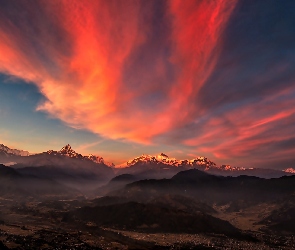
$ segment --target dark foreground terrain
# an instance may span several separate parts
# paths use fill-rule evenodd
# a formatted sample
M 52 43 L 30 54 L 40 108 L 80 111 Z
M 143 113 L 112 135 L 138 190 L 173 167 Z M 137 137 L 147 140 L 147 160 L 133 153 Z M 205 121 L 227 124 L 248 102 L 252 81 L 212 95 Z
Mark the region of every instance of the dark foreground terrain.
M 116 206 L 97 206 L 97 200 L 87 201 L 70 200 L 66 201 L 50 201 L 40 202 L 32 201 L 17 203 L 7 200 L 1 200 L 0 249 L 213 249 L 295 249 L 295 237 L 291 234 L 270 233 L 257 229 L 253 226 L 252 230 L 238 230 L 230 224 L 218 219 L 212 221 L 221 223 L 214 232 L 207 231 L 212 225 L 207 221 L 203 224 L 204 220 L 200 217 L 192 217 L 201 221 L 192 221 L 197 229 L 191 228 L 182 228 L 183 222 L 177 220 L 177 218 L 171 217 L 171 223 L 176 223 L 175 228 L 166 228 L 156 224 L 139 226 L 125 209 L 134 205 L 132 212 L 143 216 L 142 221 L 146 220 L 145 216 L 146 210 L 141 214 L 140 208 L 146 209 L 145 205 L 139 205 L 128 203 Z M 247 222 L 243 222 L 244 216 L 237 213 L 225 213 L 224 217 L 228 216 L 229 220 L 236 219 L 235 225 L 246 229 L 255 219 L 249 210 L 246 218 Z M 107 213 L 113 216 L 112 209 L 116 210 L 113 218 L 106 217 Z M 119 218 L 115 215 L 125 212 L 125 216 Z M 79 209 L 79 205 L 87 205 L 86 208 Z M 92 214 L 91 210 L 97 211 L 96 217 Z M 219 217 L 223 217 L 222 212 L 218 212 Z M 166 220 L 159 217 L 158 221 Z M 161 210 L 158 215 L 162 217 Z M 265 208 L 261 208 L 261 214 Z
M 290 176 L 273 179 L 265 179 L 247 176 L 231 177 L 214 176 L 195 169 L 180 172 L 169 179 L 153 180 L 138 180 L 129 175 L 118 176 L 100 188 L 96 188 L 86 196 L 79 191 L 48 179 L 42 179 L 3 167 L 0 176 L 0 249 L 256 249 L 295 249 L 295 176 Z

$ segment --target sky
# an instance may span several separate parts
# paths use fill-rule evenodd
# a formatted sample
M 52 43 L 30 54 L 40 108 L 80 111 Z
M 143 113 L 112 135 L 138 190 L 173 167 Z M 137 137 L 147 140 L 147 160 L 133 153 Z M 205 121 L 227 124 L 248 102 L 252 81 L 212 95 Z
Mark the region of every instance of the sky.
M 234 166 L 284 169 L 295 165 L 295 2 L 291 0 L 217 0 L 185 0 L 108 0 L 86 1 L 70 0 L 51 1 L 43 0 L 24 0 L 14 1 L 0 0 L 0 143 L 13 148 L 27 150 L 33 153 L 59 149 L 68 143 L 78 152 L 84 154 L 92 153 L 102 156 L 107 160 L 119 164 L 142 154 L 157 154 L 162 152 L 179 159 L 191 159 L 198 156 L 205 156 L 219 164 L 229 164 Z

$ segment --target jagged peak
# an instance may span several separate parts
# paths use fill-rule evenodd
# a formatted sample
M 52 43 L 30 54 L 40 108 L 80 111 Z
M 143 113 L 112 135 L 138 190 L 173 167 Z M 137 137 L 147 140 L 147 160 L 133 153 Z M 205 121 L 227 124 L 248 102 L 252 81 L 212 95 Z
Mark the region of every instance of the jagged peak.
M 62 149 L 58 151 L 60 152 L 73 151 L 74 151 L 71 146 L 72 145 L 69 144 L 65 145 L 65 146 L 61 148 Z
M 70 144 L 67 144 L 60 150 L 59 151 L 49 150 L 45 153 L 53 155 L 59 155 L 66 156 L 72 158 L 84 160 L 89 160 L 95 163 L 102 164 L 104 164 L 110 167 L 114 167 L 114 165 L 113 163 L 109 163 L 104 161 L 103 157 L 91 154 L 90 154 L 87 156 L 83 156 L 82 154 L 78 153 L 74 150 L 72 148 Z
M 155 156 L 144 154 L 131 160 L 127 161 L 127 163 L 125 164 L 119 165 L 119 167 L 128 167 L 132 166 L 136 164 L 163 164 L 171 166 L 180 167 L 184 167 L 195 168 L 200 169 L 206 171 L 214 170 L 223 171 L 241 171 L 246 170 L 246 168 L 240 167 L 234 167 L 229 165 L 225 165 L 217 166 L 214 162 L 203 156 L 199 156 L 193 159 L 190 159 L 178 160 L 174 158 L 169 158 L 167 154 L 161 153 Z
M 142 154 L 142 155 L 131 160 L 127 161 L 126 166 L 130 166 L 134 165 L 138 163 L 145 164 L 151 164 L 151 163 L 156 164 L 165 163 L 163 164 L 174 166 L 182 166 L 186 165 L 195 166 L 205 166 L 207 167 L 216 166 L 216 164 L 205 157 L 201 157 L 201 156 L 191 160 L 178 160 L 174 158 L 169 158 L 168 154 L 161 153 L 155 156 L 154 156 L 146 154 Z M 124 163 L 122 166 L 125 165 Z
M 91 154 L 90 153 L 87 157 L 86 155 L 87 158 L 93 161 L 101 163 L 101 162 L 104 163 L 104 161 L 103 157 Z
M 71 144 L 66 144 L 68 145 L 65 145 L 62 149 L 57 152 L 60 154 L 65 155 L 75 158 L 82 158 L 83 156 L 75 151 L 76 150 L 73 150 L 71 146 L 69 145 Z
M 106 162 L 103 157 L 91 154 L 87 155 L 89 156 L 84 156 L 86 157 L 92 161 L 97 163 L 101 163 L 106 165 L 110 167 L 115 167 L 115 164 L 110 162 Z

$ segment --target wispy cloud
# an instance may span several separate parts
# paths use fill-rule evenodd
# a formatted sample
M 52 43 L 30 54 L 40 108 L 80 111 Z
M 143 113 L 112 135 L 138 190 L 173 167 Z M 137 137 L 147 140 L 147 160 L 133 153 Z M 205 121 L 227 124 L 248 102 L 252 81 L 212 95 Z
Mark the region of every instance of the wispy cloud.
M 286 38 L 292 20 L 286 4 L 282 3 L 280 8 L 260 3 L 246 4 L 242 1 L 179 1 L 67 1 L 37 1 L 33 4 L 26 0 L 17 2 L 10 1 L 5 3 L 0 11 L 0 72 L 20 78 L 31 84 L 35 84 L 46 99 L 37 109 L 61 120 L 72 127 L 86 129 L 109 139 L 132 141 L 144 144 L 171 143 L 188 147 L 200 153 L 213 152 L 216 158 L 246 157 L 261 148 L 265 148 L 265 152 L 270 152 L 293 132 L 291 124 L 294 118 L 294 78 L 292 58 L 294 59 L 294 46 L 289 42 L 294 40 L 294 34 Z M 275 26 L 264 20 L 277 19 L 276 11 L 284 11 L 286 19 Z M 82 145 L 80 149 L 95 146 L 95 144 Z M 274 147 L 265 147 L 272 143 Z

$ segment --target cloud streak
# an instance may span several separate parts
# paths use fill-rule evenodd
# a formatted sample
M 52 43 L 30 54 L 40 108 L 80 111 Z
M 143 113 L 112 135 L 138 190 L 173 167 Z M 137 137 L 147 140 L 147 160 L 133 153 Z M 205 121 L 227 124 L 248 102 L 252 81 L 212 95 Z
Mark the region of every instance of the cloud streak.
M 258 148 L 265 148 L 265 155 L 284 142 L 293 131 L 290 125 L 294 120 L 294 75 L 290 69 L 295 65 L 290 62 L 294 57 L 295 51 L 290 42 L 285 41 L 288 30 L 279 30 L 264 21 L 275 14 L 275 6 L 268 6 L 266 11 L 260 12 L 267 7 L 260 3 L 247 5 L 244 1 L 182 1 L 178 0 L 166 1 L 79 1 L 73 0 L 47 1 L 43 0 L 34 2 L 24 0 L 16 2 L 1 1 L 0 20 L 0 72 L 15 76 L 37 86 L 40 91 L 47 99 L 36 108 L 76 128 L 83 128 L 107 138 L 125 140 L 148 144 L 173 143 L 188 147 L 204 154 L 212 152 L 216 158 L 241 159 L 255 153 Z M 291 19 L 287 19 L 286 23 L 279 23 L 279 27 L 290 27 Z M 281 42 L 286 43 L 287 52 L 280 49 Z M 254 24 L 246 16 L 251 12 Z M 277 132 L 280 126 L 285 127 L 285 131 Z M 268 39 L 269 34 L 274 34 L 274 39 Z M 256 35 L 268 29 L 269 33 Z M 282 3 L 282 11 L 288 8 Z M 261 21 L 259 13 L 265 15 Z M 261 54 L 255 59 L 258 50 Z M 270 143 L 274 147 L 266 147 Z M 286 18 L 291 13 L 285 13 Z
M 81 127 L 114 139 L 123 138 L 141 142 L 148 142 L 156 135 L 174 127 L 174 117 L 175 113 L 185 122 L 192 108 L 187 100 L 196 93 L 211 72 L 217 57 L 213 52 L 223 28 L 234 6 L 234 1 L 202 2 L 189 1 L 184 4 L 179 1 L 163 2 L 161 15 L 170 16 L 171 21 L 170 25 L 171 33 L 161 39 L 172 40 L 168 57 L 162 54 L 158 59 L 156 54 L 149 60 L 157 63 L 151 72 L 145 72 L 145 61 L 139 60 L 135 66 L 132 61 L 132 56 L 140 46 L 147 46 L 148 37 L 158 23 L 154 11 L 157 6 L 155 2 L 148 4 L 138 1 L 84 1 L 63 1 L 55 2 L 41 1 L 33 11 L 26 1 L 21 1 L 23 10 L 31 21 L 22 23 L 22 18 L 18 18 L 19 11 L 12 11 L 2 19 L 1 38 L 1 53 L 4 53 L 0 66 L 2 71 L 36 84 L 47 99 L 37 110 L 43 110 L 75 127 Z M 162 82 L 146 82 L 140 84 L 140 75 L 135 81 L 132 89 L 128 78 L 122 76 L 127 72 L 140 70 L 144 76 L 151 74 L 160 78 L 169 68 L 182 68 L 168 84 L 168 77 L 162 77 Z M 154 112 L 144 107 L 139 109 L 135 108 L 141 102 L 137 98 L 147 98 L 146 103 L 153 100 L 147 93 L 153 94 L 167 90 L 169 97 L 161 101 L 155 99 L 154 106 L 161 112 Z M 155 52 L 160 52 L 163 47 L 154 47 Z M 45 18 L 40 20 L 39 9 Z M 162 90 L 160 84 L 164 85 Z M 187 110 L 185 115 L 183 110 Z

